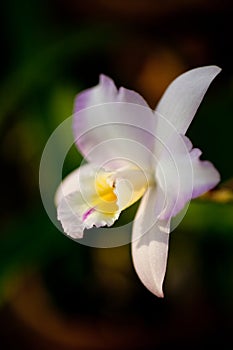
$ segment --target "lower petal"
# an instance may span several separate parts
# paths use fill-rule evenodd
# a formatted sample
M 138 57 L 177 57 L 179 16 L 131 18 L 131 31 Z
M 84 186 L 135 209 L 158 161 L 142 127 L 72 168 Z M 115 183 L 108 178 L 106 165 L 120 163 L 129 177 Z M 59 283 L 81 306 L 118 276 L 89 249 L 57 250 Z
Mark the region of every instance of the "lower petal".
M 134 266 L 137 273 L 143 284 L 154 294 L 159 297 L 163 297 L 163 292 L 162 287 L 166 270 L 168 251 L 169 233 L 170 221 L 156 220 L 161 209 L 161 199 L 157 188 L 150 187 L 147 191 L 142 200 L 134 222 L 133 229 L 132 254 Z

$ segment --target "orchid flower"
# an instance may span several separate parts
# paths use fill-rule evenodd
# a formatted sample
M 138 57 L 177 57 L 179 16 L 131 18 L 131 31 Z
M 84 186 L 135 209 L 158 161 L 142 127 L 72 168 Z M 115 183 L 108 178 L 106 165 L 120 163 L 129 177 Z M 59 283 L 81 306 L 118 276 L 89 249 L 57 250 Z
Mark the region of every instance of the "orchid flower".
M 57 190 L 55 198 L 58 219 L 61 223 L 65 233 L 75 239 L 83 238 L 84 230 L 94 227 L 110 226 L 118 219 L 121 212 L 140 199 L 141 201 L 132 227 L 132 256 L 135 269 L 143 284 L 153 293 L 159 297 L 163 297 L 163 283 L 166 270 L 171 219 L 179 213 L 189 201 L 214 187 L 220 180 L 219 173 L 210 162 L 200 160 L 201 151 L 193 146 L 185 134 L 211 82 L 221 70 L 216 66 L 208 66 L 191 70 L 181 75 L 172 82 L 163 95 L 154 112 L 138 93 L 124 88 L 117 89 L 113 81 L 102 74 L 98 85 L 79 94 L 76 98 L 73 121 L 73 128 L 76 145 L 88 163 L 81 166 L 66 177 Z

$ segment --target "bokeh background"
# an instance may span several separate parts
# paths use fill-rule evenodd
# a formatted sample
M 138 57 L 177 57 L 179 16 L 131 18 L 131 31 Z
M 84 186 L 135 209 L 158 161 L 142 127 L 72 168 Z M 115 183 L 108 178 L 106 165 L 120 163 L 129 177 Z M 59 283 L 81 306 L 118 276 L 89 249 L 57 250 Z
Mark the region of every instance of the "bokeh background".
M 187 1 L 177 0 L 95 0 L 11 0 L 0 2 L 1 81 L 0 86 L 1 227 L 0 236 L 0 349 L 34 350 L 116 349 L 163 349 L 169 346 L 193 349 L 216 346 L 226 349 L 233 348 L 233 227 L 232 181 L 233 173 L 233 84 L 232 1 L 191 0 Z M 220 171 L 222 178 L 221 187 L 203 198 L 192 202 L 184 220 L 171 236 L 170 251 L 164 289 L 166 298 L 158 299 L 145 289 L 135 274 L 130 257 L 130 246 L 107 249 L 90 248 L 71 241 L 54 227 L 47 216 L 40 199 L 38 180 L 40 158 L 47 140 L 55 128 L 72 113 L 74 96 L 81 90 L 97 84 L 100 73 L 105 73 L 114 79 L 117 84 L 136 90 L 154 107 L 167 85 L 178 75 L 188 69 L 209 64 L 219 65 L 223 70 L 211 86 L 188 133 L 195 145 L 204 151 L 203 158 L 211 160 Z M 79 165 L 82 156 L 72 147 L 64 164 L 64 176 Z M 132 218 L 133 208 L 123 215 Z

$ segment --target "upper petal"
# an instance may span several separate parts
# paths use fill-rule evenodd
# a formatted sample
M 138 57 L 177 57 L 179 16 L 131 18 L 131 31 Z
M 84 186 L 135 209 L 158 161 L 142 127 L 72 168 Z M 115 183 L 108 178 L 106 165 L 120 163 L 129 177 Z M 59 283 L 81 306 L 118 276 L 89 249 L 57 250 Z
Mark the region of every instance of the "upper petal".
M 218 66 L 207 66 L 190 70 L 179 76 L 170 84 L 164 93 L 155 110 L 159 113 L 172 124 L 178 133 L 185 134 L 201 102 L 211 82 L 221 70 Z M 163 128 L 158 121 L 157 134 L 161 135 L 160 128 Z
M 112 80 L 104 76 L 101 76 L 99 85 L 80 94 L 76 99 L 73 126 L 75 141 L 79 149 L 83 154 L 86 159 L 95 164 L 110 168 L 118 166 L 121 161 L 130 160 L 138 166 L 149 167 L 151 162 L 151 154 L 154 144 L 154 137 L 153 132 L 155 125 L 155 119 L 152 111 L 141 96 L 135 92 L 122 88 L 117 90 Z
M 161 199 L 163 201 L 155 187 L 150 187 L 142 199 L 142 200 L 133 225 L 132 250 L 133 263 L 136 271 L 143 284 L 154 294 L 159 297 L 163 297 L 163 289 L 162 289 L 167 263 L 170 220 L 164 221 L 158 219 L 158 215 L 161 209 Z
M 116 102 L 123 102 L 137 104 L 147 107 L 148 105 L 142 96 L 132 90 L 127 89 L 122 87 L 118 90 L 115 85 L 112 79 L 102 74 L 100 75 L 99 84 L 92 88 L 86 90 L 77 95 L 75 102 L 74 109 L 74 113 L 76 113 L 83 109 L 93 106 L 105 103 Z

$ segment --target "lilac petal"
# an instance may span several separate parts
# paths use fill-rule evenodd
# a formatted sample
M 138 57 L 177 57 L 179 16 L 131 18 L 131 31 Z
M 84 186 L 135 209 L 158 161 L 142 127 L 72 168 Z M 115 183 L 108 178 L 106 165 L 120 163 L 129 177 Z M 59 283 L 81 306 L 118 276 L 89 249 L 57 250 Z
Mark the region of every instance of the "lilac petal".
M 77 146 L 87 160 L 97 165 L 106 166 L 107 163 L 110 170 L 113 166 L 113 163 L 123 160 L 129 160 L 137 166 L 150 167 L 151 161 L 152 151 L 154 147 L 154 139 L 153 130 L 155 130 L 155 120 L 153 112 L 148 106 L 142 97 L 135 92 L 122 88 L 117 91 L 112 80 L 102 75 L 99 85 L 86 91 L 78 96 L 76 100 L 73 127 L 75 139 Z
M 211 82 L 221 70 L 218 66 L 207 66 L 204 67 L 193 69 L 179 76 L 169 85 L 159 102 L 156 108 L 156 112 L 160 114 L 173 125 L 176 131 L 181 134 L 185 134 L 201 102 Z M 161 126 L 158 120 L 157 133 L 159 135 L 163 134 L 163 125 Z
M 163 292 L 162 287 L 166 270 L 168 250 L 169 234 L 170 220 L 164 221 L 158 220 L 157 217 L 161 209 L 161 199 L 156 188 L 151 186 L 147 191 L 142 200 L 134 222 L 133 228 L 132 251 L 133 262 L 136 271 L 143 284 L 154 294 L 159 297 L 163 297 Z
M 215 187 L 219 182 L 220 180 L 220 175 L 218 171 L 216 169 L 211 162 L 207 161 L 202 161 L 200 160 L 201 152 L 199 149 L 193 149 L 190 154 L 192 161 L 193 170 L 194 182 L 192 197 L 193 198 L 195 198 L 201 195 Z
M 200 160 L 201 151 L 198 149 L 192 149 L 192 145 L 188 138 L 174 134 L 173 137 L 162 151 L 156 172 L 156 182 L 160 189 L 163 191 L 166 203 L 164 208 L 159 218 L 166 220 L 178 214 L 192 198 L 196 197 L 211 189 L 219 182 L 220 178 L 219 174 L 212 164 L 209 162 Z
M 148 105 L 141 95 L 131 90 L 126 89 L 122 87 L 118 91 L 112 79 L 102 74 L 100 77 L 98 85 L 83 92 L 77 95 L 75 103 L 74 113 L 78 113 L 80 110 L 91 107 L 101 104 L 106 103 L 119 102 L 132 103 L 148 107 Z

